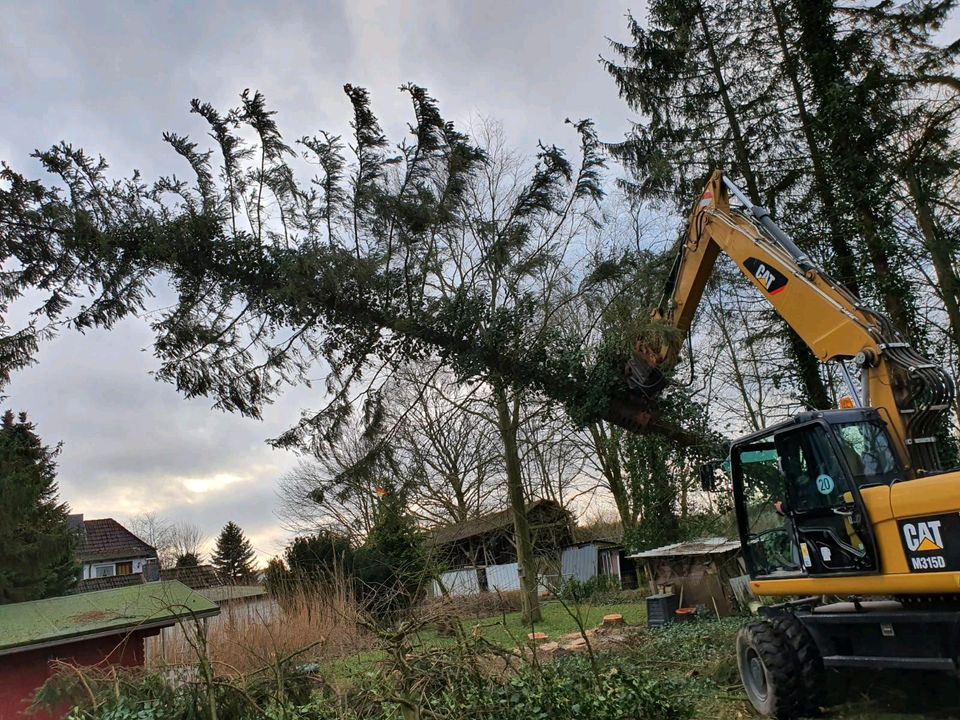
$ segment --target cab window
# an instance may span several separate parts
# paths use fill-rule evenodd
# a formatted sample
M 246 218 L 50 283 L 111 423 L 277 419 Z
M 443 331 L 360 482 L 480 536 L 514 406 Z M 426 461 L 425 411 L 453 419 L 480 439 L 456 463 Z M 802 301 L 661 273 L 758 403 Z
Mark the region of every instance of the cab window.
M 776 442 L 780 457 L 781 468 L 787 480 L 789 509 L 797 514 L 845 505 L 844 496 L 851 489 L 848 478 L 834 450 L 827 431 L 819 424 L 799 430 L 791 431 L 778 436 Z
M 856 489 L 841 457 L 841 444 L 834 441 L 831 427 L 818 423 L 777 433 L 775 440 L 782 468 L 786 477 L 788 494 L 787 513 L 792 519 L 807 572 L 812 575 L 874 572 L 878 566 L 869 529 L 858 507 Z
M 841 423 L 834 426 L 842 450 L 855 482 L 858 487 L 873 485 L 888 485 L 903 477 L 899 463 L 891 445 L 888 433 L 884 426 L 876 422 L 860 421 L 862 422 Z

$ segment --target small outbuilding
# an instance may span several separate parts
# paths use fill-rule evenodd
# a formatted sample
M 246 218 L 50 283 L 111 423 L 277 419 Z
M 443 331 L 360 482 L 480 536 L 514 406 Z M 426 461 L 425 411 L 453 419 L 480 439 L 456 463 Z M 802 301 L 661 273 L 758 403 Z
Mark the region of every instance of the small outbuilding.
M 564 579 L 574 578 L 582 582 L 587 582 L 596 578 L 608 578 L 616 585 L 625 589 L 636 589 L 637 582 L 634 559 L 628 558 L 623 544 L 610 540 L 596 539 L 569 546 L 563 549 L 561 556 L 561 574 Z
M 80 665 L 112 664 L 127 667 L 135 667 L 144 665 L 144 640 L 179 622 L 207 618 L 219 614 L 218 605 L 178 581 L 136 584 L 132 586 L 0 606 L 0 719 L 11 720 L 21 717 L 37 720 L 50 720 L 63 715 L 39 713 L 24 715 L 36 691 L 53 673 L 53 663 L 58 661 Z
M 737 605 L 730 581 L 742 575 L 745 571 L 739 541 L 714 537 L 687 542 L 678 543 L 634 554 L 629 557 L 643 567 L 651 594 L 672 593 L 680 597 L 682 607 L 704 606 L 710 613 L 728 616 L 735 612 Z
M 510 591 L 520 589 L 513 516 L 510 508 L 461 523 L 435 528 L 431 534 L 430 543 L 438 561 L 447 568 L 440 579 L 446 592 L 453 596 L 471 595 L 489 591 Z M 560 572 L 560 550 L 572 541 L 572 521 L 569 513 L 555 501 L 542 499 L 528 504 L 526 511 L 538 567 L 538 576 L 542 587 L 549 587 L 555 582 Z M 434 595 L 440 595 L 443 591 L 434 580 Z
M 210 619 L 206 626 L 206 631 L 211 634 L 223 626 L 228 627 L 228 632 L 235 632 L 235 626 L 243 623 L 262 622 L 273 617 L 278 610 L 278 604 L 263 585 L 246 585 L 224 584 L 213 566 L 206 565 L 165 569 L 160 571 L 161 580 L 178 580 L 216 605 L 220 611 L 218 616 Z M 188 643 L 194 628 L 180 625 L 163 628 L 158 636 L 148 639 L 146 646 L 147 662 L 174 662 Z

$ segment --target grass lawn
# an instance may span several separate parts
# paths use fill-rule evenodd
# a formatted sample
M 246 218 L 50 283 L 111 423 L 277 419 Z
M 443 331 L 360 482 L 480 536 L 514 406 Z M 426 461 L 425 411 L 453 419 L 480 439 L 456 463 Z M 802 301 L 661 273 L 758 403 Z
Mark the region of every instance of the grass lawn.
M 562 635 L 579 631 L 577 621 L 571 613 L 576 613 L 586 629 L 596 628 L 601 624 L 603 615 L 615 613 L 621 614 L 628 625 L 641 625 L 645 623 L 645 606 L 639 603 L 623 603 L 572 607 L 568 610 L 557 600 L 541 602 L 542 622 L 531 625 L 525 625 L 522 620 L 520 611 L 478 620 L 463 620 L 463 626 L 468 633 L 478 626 L 486 639 L 504 647 L 511 648 L 526 641 L 527 634 L 533 632 L 542 632 L 547 634 L 550 640 L 557 640 Z M 452 642 L 449 638 L 442 637 L 434 630 L 426 630 L 419 635 L 425 644 L 442 644 Z
M 534 631 L 546 633 L 552 641 L 564 634 L 578 632 L 577 620 L 556 600 L 541 603 L 543 621 L 532 626 L 523 625 L 520 611 L 478 619 L 467 619 L 462 622 L 464 630 L 469 633 L 479 626 L 479 631 L 488 641 L 509 649 L 525 642 L 527 634 Z M 371 650 L 331 660 L 324 663 L 332 681 L 340 685 L 350 686 L 357 677 L 373 671 L 378 663 L 388 656 L 383 650 Z M 570 609 L 578 614 L 586 629 L 599 627 L 605 614 L 617 613 L 623 615 L 625 622 L 630 625 L 642 625 L 645 621 L 645 607 L 638 603 L 615 603 L 607 605 L 586 605 Z M 455 638 L 442 635 L 435 629 L 429 628 L 418 633 L 420 641 L 424 646 L 441 647 L 455 644 Z
M 695 717 L 722 720 L 742 720 L 755 717 L 741 689 L 734 653 L 736 629 L 744 622 L 744 618 L 729 618 L 721 621 L 708 620 L 641 632 L 628 648 L 611 652 L 664 676 L 680 680 L 696 710 Z M 822 717 L 828 720 L 908 720 L 960 718 L 960 683 L 957 679 L 926 673 L 916 673 L 848 670 L 823 673 L 820 702 L 825 709 Z M 524 642 L 528 632 L 544 632 L 553 640 L 578 630 L 577 622 L 559 601 L 547 601 L 542 604 L 543 621 L 531 627 L 522 624 L 519 612 L 462 622 L 468 634 L 477 627 L 486 639 L 505 648 Z M 327 664 L 332 680 L 343 687 L 349 687 L 359 677 L 374 670 L 378 662 L 386 658 L 386 652 L 377 650 L 335 660 Z M 645 625 L 645 607 L 642 603 L 624 602 L 579 607 L 584 628 L 597 628 L 605 614 L 620 613 L 629 626 Z M 454 640 L 428 628 L 418 636 L 425 647 L 440 647 L 453 644 Z

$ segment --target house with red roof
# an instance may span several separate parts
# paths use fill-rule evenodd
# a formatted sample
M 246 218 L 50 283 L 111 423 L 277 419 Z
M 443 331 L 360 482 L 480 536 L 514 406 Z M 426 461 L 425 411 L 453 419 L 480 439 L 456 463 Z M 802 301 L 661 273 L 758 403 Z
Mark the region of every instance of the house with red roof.
M 71 515 L 70 522 L 78 528 L 80 537 L 77 555 L 82 568 L 81 584 L 97 585 L 97 590 L 138 583 L 143 579 L 157 579 L 157 577 L 118 579 L 141 574 L 158 566 L 158 557 L 156 549 L 148 544 L 112 518 L 84 520 L 83 515 Z M 107 578 L 119 578 L 114 581 L 104 580 Z

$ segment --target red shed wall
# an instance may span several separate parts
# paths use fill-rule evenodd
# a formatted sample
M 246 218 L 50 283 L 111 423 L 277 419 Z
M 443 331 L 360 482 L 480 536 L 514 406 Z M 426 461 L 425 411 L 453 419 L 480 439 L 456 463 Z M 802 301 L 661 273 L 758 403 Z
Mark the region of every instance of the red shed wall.
M 144 638 L 157 634 L 158 630 L 147 630 L 77 641 L 72 643 L 0 656 L 0 720 L 17 720 L 21 718 L 33 720 L 55 720 L 62 717 L 66 710 L 54 714 L 40 713 L 28 715 L 20 714 L 30 703 L 35 692 L 52 674 L 50 662 L 57 660 L 85 666 L 96 665 L 104 662 L 125 667 L 135 667 L 144 665 Z

